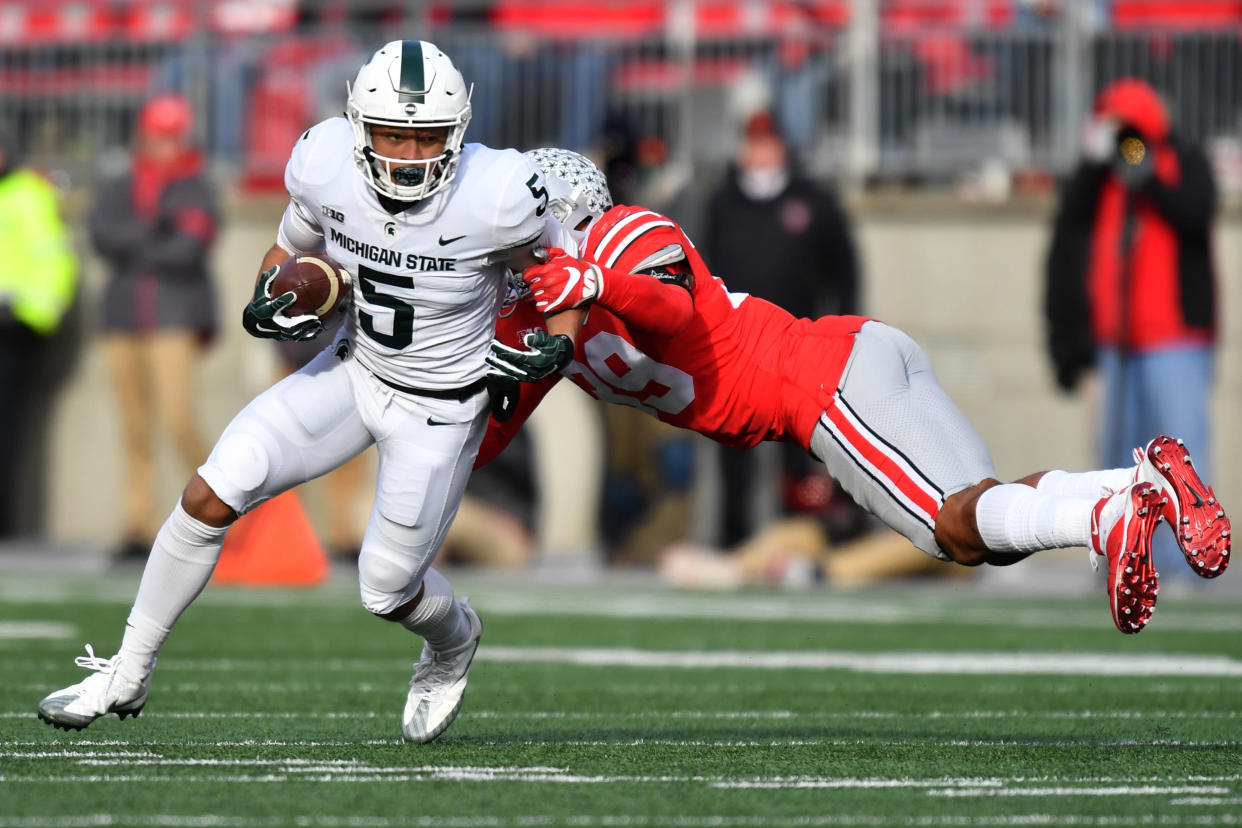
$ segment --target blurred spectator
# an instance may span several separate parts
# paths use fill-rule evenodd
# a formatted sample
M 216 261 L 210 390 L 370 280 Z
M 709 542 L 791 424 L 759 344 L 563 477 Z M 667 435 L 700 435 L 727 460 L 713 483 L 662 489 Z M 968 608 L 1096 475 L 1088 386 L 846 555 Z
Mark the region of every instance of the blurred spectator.
M 731 291 L 758 296 L 780 306 L 797 316 L 813 318 L 827 314 L 851 314 L 857 312 L 858 262 L 848 220 L 834 193 L 801 173 L 769 111 L 759 111 L 746 119 L 736 161 L 720 188 L 709 197 L 703 249 L 712 272 L 722 278 Z M 724 489 L 723 546 L 735 546 L 753 533 L 751 504 L 761 477 L 754 454 L 722 447 L 722 482 Z
M 660 553 L 659 574 L 664 582 L 677 589 L 701 591 L 731 591 L 749 587 L 802 589 L 823 583 L 839 589 L 864 587 L 895 577 L 968 577 L 978 571 L 967 567 L 946 567 L 911 544 L 908 539 L 887 528 L 840 543 L 834 543 L 819 522 L 810 518 L 794 516 L 775 520 L 736 547 L 724 550 L 684 543 L 671 545 Z
M 195 418 L 195 380 L 198 358 L 216 328 L 215 300 L 207 264 L 218 222 L 216 196 L 204 170 L 202 156 L 191 144 L 192 116 L 188 101 L 171 94 L 154 97 L 139 112 L 136 146 L 129 171 L 99 187 L 89 218 L 91 241 L 110 270 L 102 307 L 102 337 L 120 408 L 126 469 L 122 543 L 118 553 L 125 557 L 145 558 L 158 528 L 160 510 L 155 508 L 154 418 L 172 439 L 181 462 L 192 471 L 207 455 Z
M 38 453 L 49 412 L 42 405 L 46 397 L 46 363 L 50 337 L 56 333 L 75 296 L 78 266 L 67 230 L 60 217 L 56 190 L 44 177 L 21 165 L 13 135 L 0 125 L 0 538 L 23 533 L 23 490 L 31 486 L 27 458 Z
M 1105 88 L 1097 97 L 1083 158 L 1061 195 L 1047 266 L 1046 303 L 1050 352 L 1058 386 L 1072 392 L 1084 372 L 1097 367 L 1103 383 L 1100 459 L 1105 468 L 1130 466 L 1132 450 L 1162 433 L 1184 439 L 1195 456 L 1199 475 L 1209 480 L 1212 452 L 1208 412 L 1217 330 L 1217 304 L 1211 238 L 1218 194 L 1205 153 L 1173 131 L 1167 109 L 1153 88 L 1138 79 L 1122 79 Z M 1160 573 L 1183 571 L 1172 539 L 1158 535 L 1156 555 Z

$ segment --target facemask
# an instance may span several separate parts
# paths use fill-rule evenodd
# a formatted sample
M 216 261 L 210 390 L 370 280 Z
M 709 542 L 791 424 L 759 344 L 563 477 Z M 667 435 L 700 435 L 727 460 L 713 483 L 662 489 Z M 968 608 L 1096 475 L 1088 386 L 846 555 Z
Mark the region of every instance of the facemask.
M 787 170 L 781 167 L 742 170 L 739 181 L 739 185 L 742 191 L 751 199 L 764 201 L 773 199 L 783 191 L 788 182 L 789 178 Z

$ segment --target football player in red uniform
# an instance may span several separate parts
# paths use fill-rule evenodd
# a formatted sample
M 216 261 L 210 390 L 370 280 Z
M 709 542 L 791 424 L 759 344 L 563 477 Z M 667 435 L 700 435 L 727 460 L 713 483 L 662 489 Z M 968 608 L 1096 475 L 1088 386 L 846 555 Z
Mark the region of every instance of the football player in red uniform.
M 522 274 L 526 290 L 515 290 L 502 310 L 489 364 L 522 383 L 519 400 L 506 421 L 491 420 L 477 464 L 495 456 L 555 382 L 564 375 L 596 399 L 629 405 L 732 446 L 749 447 L 767 439 L 795 442 L 812 453 L 855 500 L 926 553 L 965 565 L 1008 565 L 1040 550 L 1076 546 L 1090 547 L 1092 564 L 1107 560 L 1109 600 L 1114 623 L 1122 633 L 1138 633 L 1150 618 L 1159 586 L 1150 551 L 1151 536 L 1162 519 L 1171 522 L 1190 567 L 1203 578 L 1219 576 L 1229 561 L 1230 523 L 1211 489 L 1199 479 L 1181 443 L 1162 436 L 1136 451 L 1136 467 L 1076 473 L 1053 471 L 1032 474 L 1015 483 L 1000 483 L 983 440 L 937 383 L 927 356 L 909 336 L 876 320 L 851 315 L 802 320 L 758 298 L 731 292 L 712 274 L 680 227 L 667 217 L 639 207 L 611 205 L 604 176 L 586 158 L 562 149 L 542 149 L 529 153 L 545 174 L 553 212 L 580 241 L 581 258 L 558 255 Z M 575 308 L 587 310 L 577 342 L 547 333 L 543 315 Z

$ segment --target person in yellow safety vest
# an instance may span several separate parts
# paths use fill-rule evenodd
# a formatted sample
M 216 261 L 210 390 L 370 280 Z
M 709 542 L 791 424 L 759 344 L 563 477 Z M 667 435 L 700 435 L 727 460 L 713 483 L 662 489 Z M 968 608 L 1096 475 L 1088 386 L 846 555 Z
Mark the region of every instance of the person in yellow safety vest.
M 0 538 L 15 536 L 23 524 L 19 506 L 28 499 L 20 497 L 22 487 L 30 483 L 21 472 L 24 457 L 29 457 L 43 430 L 39 419 L 47 415 L 40 408 L 44 356 L 49 339 L 57 331 L 74 298 L 77 284 L 78 266 L 70 234 L 60 216 L 57 190 L 46 178 L 19 163 L 14 137 L 0 126 Z

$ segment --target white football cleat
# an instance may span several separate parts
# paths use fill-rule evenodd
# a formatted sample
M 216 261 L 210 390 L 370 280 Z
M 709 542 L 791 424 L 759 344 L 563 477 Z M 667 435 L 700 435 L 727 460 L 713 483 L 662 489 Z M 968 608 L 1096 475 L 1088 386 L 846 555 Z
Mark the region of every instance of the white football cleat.
M 463 598 L 459 604 L 470 622 L 470 634 L 466 642 L 452 649 L 442 652 L 435 652 L 425 643 L 419 660 L 416 664 L 402 719 L 403 738 L 410 743 L 427 743 L 433 741 L 453 722 L 461 708 L 469 671 L 481 637 L 482 625 L 477 613 L 470 607 L 468 598 Z
M 141 682 L 135 682 L 119 673 L 120 656 L 104 659 L 96 657 L 91 644 L 85 644 L 88 656 L 75 658 L 76 665 L 96 672 L 79 683 L 51 693 L 40 702 L 37 713 L 40 719 L 57 728 L 65 730 L 81 730 L 102 716 L 114 712 L 122 719 L 139 715 L 147 700 L 150 676 L 150 670 Z

